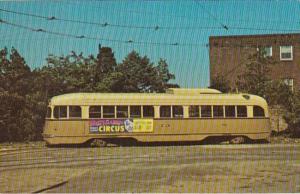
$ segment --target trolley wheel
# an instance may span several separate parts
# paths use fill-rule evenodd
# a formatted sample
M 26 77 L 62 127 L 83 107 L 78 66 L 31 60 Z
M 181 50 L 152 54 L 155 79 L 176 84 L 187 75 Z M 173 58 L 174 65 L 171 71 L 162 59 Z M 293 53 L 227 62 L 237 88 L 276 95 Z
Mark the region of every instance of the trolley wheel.
M 93 147 L 106 147 L 107 146 L 107 142 L 105 140 L 101 139 L 94 139 L 91 143 L 90 145 Z
M 240 137 L 236 137 L 230 140 L 230 143 L 233 144 L 241 144 L 245 143 L 246 140 L 245 137 L 239 136 Z

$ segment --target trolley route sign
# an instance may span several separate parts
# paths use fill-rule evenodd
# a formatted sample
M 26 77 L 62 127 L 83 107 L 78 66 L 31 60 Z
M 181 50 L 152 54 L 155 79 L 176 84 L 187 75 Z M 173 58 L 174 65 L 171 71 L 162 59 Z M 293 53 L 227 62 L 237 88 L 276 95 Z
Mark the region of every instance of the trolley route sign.
M 89 127 L 90 134 L 91 133 L 95 134 L 104 133 L 125 133 L 146 132 L 153 132 L 153 119 L 134 119 L 130 118 L 128 119 L 98 119 L 90 120 Z

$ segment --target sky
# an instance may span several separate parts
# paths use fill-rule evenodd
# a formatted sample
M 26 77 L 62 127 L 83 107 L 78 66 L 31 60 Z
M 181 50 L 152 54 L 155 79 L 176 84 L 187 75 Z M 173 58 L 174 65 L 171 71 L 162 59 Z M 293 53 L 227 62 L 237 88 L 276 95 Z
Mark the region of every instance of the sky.
M 147 55 L 152 62 L 157 64 L 160 58 L 166 59 L 170 70 L 177 77 L 172 83 L 178 83 L 181 87 L 196 88 L 209 86 L 209 50 L 207 46 L 210 36 L 217 36 L 255 34 L 296 33 L 300 31 L 300 0 L 185 0 L 163 1 L 129 1 L 121 0 L 117 1 L 91 0 L 0 0 L 0 19 L 19 26 L 12 26 L 5 23 L 0 23 L 0 48 L 16 48 L 21 54 L 32 69 L 47 65 L 46 58 L 50 53 L 57 56 L 68 55 L 72 50 L 78 53 L 82 52 L 85 56 L 97 54 L 99 45 L 111 47 L 114 51 L 117 62 L 121 63 L 125 56 L 133 50 L 137 51 L 142 56 Z M 35 17 L 14 13 L 10 11 L 41 16 L 58 18 L 62 20 L 50 20 L 40 17 Z M 29 29 L 42 29 L 53 34 L 42 32 L 35 32 Z M 228 26 L 228 31 L 222 26 Z M 79 23 L 73 21 L 84 21 Z M 75 38 L 83 36 L 86 38 Z M 59 35 L 52 33 L 61 33 Z

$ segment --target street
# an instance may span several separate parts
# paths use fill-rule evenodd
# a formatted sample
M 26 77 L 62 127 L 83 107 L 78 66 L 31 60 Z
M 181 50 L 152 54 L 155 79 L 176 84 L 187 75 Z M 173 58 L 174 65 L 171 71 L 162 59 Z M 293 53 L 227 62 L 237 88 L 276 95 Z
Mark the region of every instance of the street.
M 49 148 L 45 147 L 44 142 L 39 143 L 10 145 L 0 145 L 0 192 L 110 192 L 300 192 L 300 144 L 262 144 L 228 145 L 195 145 L 173 146 L 146 146 L 124 147 L 88 148 L 65 147 Z

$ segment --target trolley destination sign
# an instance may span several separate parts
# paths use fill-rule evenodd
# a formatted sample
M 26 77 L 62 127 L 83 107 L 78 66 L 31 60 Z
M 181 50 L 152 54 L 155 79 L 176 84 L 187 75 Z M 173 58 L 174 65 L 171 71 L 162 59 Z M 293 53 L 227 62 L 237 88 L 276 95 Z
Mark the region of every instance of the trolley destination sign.
M 99 133 L 122 133 L 143 132 L 153 132 L 153 119 L 134 119 L 131 118 L 127 119 L 99 119 L 91 120 L 90 123 L 90 128 L 89 126 L 90 133 L 96 134 Z

